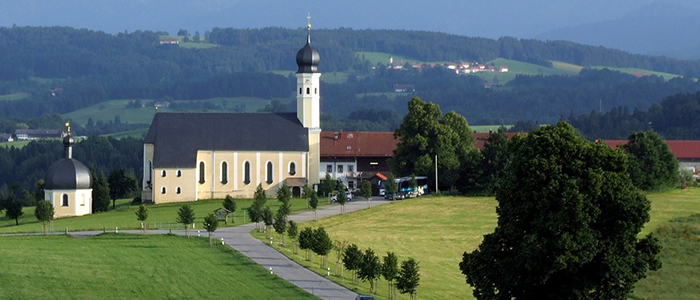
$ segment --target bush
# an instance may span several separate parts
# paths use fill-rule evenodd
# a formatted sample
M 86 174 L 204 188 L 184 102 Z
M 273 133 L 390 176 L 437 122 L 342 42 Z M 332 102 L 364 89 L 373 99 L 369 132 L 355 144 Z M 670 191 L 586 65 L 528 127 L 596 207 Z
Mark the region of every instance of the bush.
M 140 196 L 135 197 L 132 201 L 131 204 L 131 205 L 135 205 L 137 206 L 142 204 L 142 200 Z

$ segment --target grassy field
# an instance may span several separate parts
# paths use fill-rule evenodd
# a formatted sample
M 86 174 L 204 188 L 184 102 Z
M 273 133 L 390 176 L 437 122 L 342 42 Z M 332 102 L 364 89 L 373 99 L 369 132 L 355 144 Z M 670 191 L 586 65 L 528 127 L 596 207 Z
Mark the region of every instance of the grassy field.
M 662 245 L 660 256 L 663 265 L 660 270 L 648 273 L 648 277 L 638 282 L 631 298 L 636 299 L 670 300 L 681 299 L 700 299 L 700 260 L 700 215 L 693 216 L 677 218 L 658 226 L 655 233 Z
M 593 66 L 589 68 L 598 69 L 608 69 L 618 71 L 625 73 L 632 74 L 654 75 L 662 77 L 666 80 L 669 80 L 678 77 L 682 77 L 682 75 L 667 73 L 647 70 L 643 69 L 633 68 L 617 68 L 602 66 Z
M 411 256 L 420 262 L 422 277 L 418 294 L 420 299 L 473 299 L 470 285 L 465 284 L 465 279 L 457 267 L 463 253 L 475 249 L 481 241 L 484 234 L 492 232 L 496 224 L 495 199 L 480 197 L 425 197 L 382 206 L 367 210 L 303 224 L 312 227 L 324 226 L 334 240 L 347 240 L 363 248 L 372 247 L 380 256 L 384 256 L 388 250 L 395 252 L 401 261 Z M 647 233 L 675 218 L 686 217 L 700 212 L 700 189 L 675 190 L 648 196 L 652 203 L 651 220 L 642 233 Z M 291 253 L 290 248 L 283 248 L 282 252 L 316 272 L 325 273 L 318 265 L 318 259 L 311 263 L 305 261 L 298 255 Z M 335 280 L 359 292 L 368 293 L 369 283 L 361 283 L 359 289 L 348 283 L 350 272 L 345 272 L 346 279 L 336 276 L 330 276 Z M 378 284 L 380 298 L 386 298 L 386 282 L 382 281 Z M 337 261 L 334 251 L 329 258 L 331 262 Z M 694 292 L 700 296 L 700 287 L 696 286 Z M 700 269 L 700 263 L 691 266 L 696 269 Z M 331 263 L 330 268 L 335 271 L 335 263 Z
M 185 42 L 180 42 L 179 45 L 180 48 L 191 49 L 206 49 L 218 47 L 220 46 L 216 44 L 207 43 L 203 43 Z
M 501 126 L 503 126 L 507 129 L 513 127 L 513 125 L 469 125 L 470 129 L 479 133 L 488 133 L 490 129 L 494 131 L 492 132 L 496 132 Z
M 356 52 L 356 56 L 362 59 L 368 60 L 371 65 L 375 66 L 379 63 L 383 65 L 388 65 L 390 58 L 393 54 L 388 53 L 378 52 L 370 52 L 360 51 Z M 394 64 L 395 63 L 402 63 L 400 64 L 408 63 L 412 64 L 419 63 L 424 63 L 423 61 L 412 59 L 397 55 L 393 55 Z
M 552 65 L 553 63 L 553 68 L 562 70 L 575 73 L 579 73 L 583 68 L 582 66 L 574 64 L 558 61 L 551 61 Z
M 87 238 L 73 238 L 65 236 L 34 236 L 0 237 L 0 264 L 4 268 L 0 275 L 0 299 L 222 299 L 318 299 L 290 283 L 269 273 L 251 260 L 227 246 L 220 245 L 210 248 L 206 238 L 188 238 L 176 236 L 156 236 L 113 234 L 106 234 Z
M 28 97 L 31 95 L 28 93 L 12 93 L 14 94 L 0 95 L 0 101 L 7 101 L 20 100 Z
M 21 148 L 27 145 L 27 144 L 32 141 L 26 140 L 22 140 L 20 141 L 6 142 L 0 143 L 0 147 L 11 148 L 9 147 Z
M 131 131 L 130 131 L 121 132 L 105 135 L 116 139 L 120 139 L 130 137 L 141 139 L 145 136 L 148 130 L 148 128 L 142 128 L 144 129 L 139 129 Z
M 118 100 L 111 100 L 99 103 L 92 106 L 71 112 L 63 115 L 63 117 L 79 123 L 83 125 L 87 124 L 88 119 L 91 118 L 96 122 L 101 121 L 107 122 L 113 119 L 118 115 L 123 123 L 140 124 L 150 124 L 156 111 L 153 107 L 133 108 L 126 108 L 127 104 L 135 99 L 122 99 Z M 238 105 L 243 105 L 246 112 L 256 111 L 264 107 L 271 100 L 253 97 L 241 97 L 227 98 L 219 97 L 205 100 L 191 100 L 211 103 L 232 109 Z M 161 108 L 157 111 L 162 112 L 175 111 L 171 109 Z M 142 99 L 142 103 L 153 101 L 149 99 Z
M 117 227 L 121 229 L 140 229 L 140 223 L 135 216 L 138 206 L 130 205 L 130 199 L 119 200 L 115 210 L 78 217 L 56 219 L 52 222 L 53 231 L 63 231 L 66 227 L 70 231 L 97 230 L 107 229 L 112 231 Z M 149 217 L 147 221 L 149 228 L 174 229 L 183 229 L 182 225 L 176 223 L 177 211 L 183 203 L 149 205 Z M 23 209 L 24 215 L 19 219 L 20 225 L 16 226 L 14 220 L 9 219 L 5 216 L 0 217 L 0 233 L 27 232 L 41 232 L 42 228 L 34 216 L 34 207 L 26 207 Z M 195 211 L 196 218 L 195 223 L 195 230 L 203 228 L 201 224 L 206 214 L 222 207 L 222 200 L 203 200 L 189 203 Z M 243 211 L 252 204 L 252 199 L 237 199 L 236 223 L 229 222 L 229 226 L 242 224 L 245 216 L 245 221 L 250 221 Z M 292 199 L 292 211 L 306 210 L 306 199 Z M 281 205 L 276 199 L 271 198 L 266 202 L 274 212 Z

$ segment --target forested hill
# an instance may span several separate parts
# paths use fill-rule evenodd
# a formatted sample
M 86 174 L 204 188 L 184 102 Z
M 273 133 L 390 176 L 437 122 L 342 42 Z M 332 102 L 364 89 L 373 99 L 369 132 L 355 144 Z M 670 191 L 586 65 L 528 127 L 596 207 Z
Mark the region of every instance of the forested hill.
M 295 53 L 303 44 L 306 31 L 279 28 L 245 29 L 215 28 L 203 35 L 204 42 L 219 45 L 206 49 L 179 47 L 172 45 L 159 45 L 159 37 L 163 32 L 139 31 L 112 35 L 101 32 L 65 27 L 13 27 L 0 29 L 0 80 L 15 80 L 33 77 L 49 78 L 92 77 L 96 80 L 112 80 L 122 82 L 153 83 L 183 80 L 199 80 L 218 74 L 244 71 L 293 70 Z M 329 30 L 312 30 L 313 45 L 322 53 L 322 72 L 349 70 L 362 67 L 363 63 L 356 55 L 356 51 L 384 52 L 424 61 L 448 61 L 469 60 L 488 61 L 501 57 L 549 66 L 551 59 L 586 66 L 633 67 L 696 77 L 700 77 L 700 61 L 682 61 L 668 58 L 630 54 L 622 51 L 561 41 L 524 40 L 506 37 L 497 40 L 459 36 L 432 32 L 389 30 L 355 30 L 342 28 Z

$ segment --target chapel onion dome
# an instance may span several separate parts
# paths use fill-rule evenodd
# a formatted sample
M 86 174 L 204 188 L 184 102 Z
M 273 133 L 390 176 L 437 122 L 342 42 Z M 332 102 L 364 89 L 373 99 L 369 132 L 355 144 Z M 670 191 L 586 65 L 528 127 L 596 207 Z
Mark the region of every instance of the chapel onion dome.
M 314 73 L 318 72 L 317 67 L 320 61 L 320 56 L 317 50 L 316 50 L 311 46 L 310 37 L 310 26 L 308 26 L 309 30 L 309 33 L 307 33 L 307 42 L 304 47 L 299 50 L 296 57 L 296 61 L 298 66 L 298 70 L 297 73 Z
M 74 140 L 71 135 L 68 135 L 62 140 L 65 148 L 65 158 L 59 160 L 51 165 L 48 170 L 45 179 L 45 190 L 59 190 L 90 189 L 91 187 L 92 180 L 90 172 L 88 168 L 78 160 L 72 159 L 72 145 L 74 144 Z

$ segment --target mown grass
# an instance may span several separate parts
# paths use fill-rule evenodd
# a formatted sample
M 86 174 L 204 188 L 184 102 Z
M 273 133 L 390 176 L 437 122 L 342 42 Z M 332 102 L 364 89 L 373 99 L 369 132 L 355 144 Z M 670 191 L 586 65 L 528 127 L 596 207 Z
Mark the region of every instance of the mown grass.
M 180 42 L 179 45 L 180 48 L 189 49 L 206 49 L 219 47 L 220 46 L 216 44 L 206 43 L 184 42 Z
M 674 79 L 672 78 L 682 77 L 682 75 L 653 71 L 644 69 L 632 68 L 618 68 L 602 66 L 592 66 L 589 68 L 596 69 L 606 69 L 618 71 L 624 73 L 633 74 L 654 75 L 659 76 L 667 80 Z
M 659 225 L 654 232 L 661 242 L 662 248 L 660 256 L 663 266 L 659 271 L 649 272 L 647 278 L 643 279 L 637 283 L 631 298 L 638 299 L 670 300 L 681 299 L 700 299 L 700 250 L 700 214 L 694 216 L 677 218 Z
M 0 237 L 0 264 L 4 270 L 0 274 L 0 299 L 222 299 L 319 299 L 278 277 L 271 275 L 260 266 L 228 246 L 218 244 L 211 249 L 206 238 L 188 238 L 170 235 L 160 236 L 117 234 L 104 234 L 99 236 L 84 238 L 73 238 L 66 236 L 30 236 Z
M 11 148 L 9 147 L 22 148 L 31 142 L 32 141 L 26 140 L 16 140 L 16 141 L 0 143 L 0 147 Z
M 416 199 L 406 200 L 370 209 L 313 222 L 303 223 L 301 227 L 314 227 L 323 226 L 334 240 L 346 240 L 356 244 L 363 249 L 370 247 L 382 257 L 389 251 L 395 252 L 401 261 L 411 256 L 420 262 L 421 278 L 418 294 L 420 299 L 473 299 L 471 287 L 467 284 L 458 267 L 464 252 L 474 250 L 481 242 L 483 235 L 492 232 L 496 224 L 497 216 L 495 212 L 496 204 L 495 198 L 485 197 L 425 197 Z M 647 195 L 652 202 L 651 219 L 641 234 L 650 232 L 674 218 L 688 216 L 700 212 L 700 189 L 685 189 Z M 301 255 L 293 254 L 290 245 L 280 251 L 310 269 L 323 275 L 327 272 L 319 267 L 319 258 L 312 263 L 304 261 Z M 360 293 L 368 293 L 369 283 L 361 283 L 358 288 L 349 282 L 350 272 L 344 271 L 344 278 L 333 275 L 332 279 Z M 385 299 L 387 292 L 386 282 L 382 280 L 379 284 L 378 298 Z M 335 272 L 336 253 L 332 252 L 329 259 L 331 270 Z M 700 270 L 700 262 L 692 267 Z M 694 289 L 695 294 L 700 295 L 700 289 Z M 256 233 L 259 238 L 263 234 Z
M 19 92 L 21 93 L 16 93 L 4 95 L 0 95 L 0 101 L 9 101 L 20 100 L 28 97 L 31 95 L 28 93 L 23 93 Z
M 142 128 L 144 129 L 140 129 L 129 131 L 119 132 L 115 133 L 105 135 L 116 139 L 128 138 L 129 137 L 133 138 L 142 139 L 146 134 L 148 130 L 148 128 Z
M 137 205 L 130 205 L 130 199 L 119 200 L 115 210 L 78 217 L 63 218 L 54 220 L 51 225 L 52 231 L 63 231 L 67 228 L 70 231 L 102 230 L 104 229 L 114 231 L 116 227 L 120 229 L 140 229 L 140 223 L 136 218 L 135 212 L 139 209 Z M 149 215 L 147 222 L 148 228 L 173 229 L 183 229 L 182 225 L 176 223 L 177 211 L 184 203 L 171 203 L 167 204 L 148 205 Z M 19 219 L 20 225 L 15 225 L 15 221 L 4 216 L 0 217 L 0 233 L 33 232 L 42 232 L 42 226 L 36 219 L 34 215 L 34 207 L 24 207 L 24 215 Z M 195 212 L 195 230 L 202 230 L 202 223 L 205 216 L 209 213 L 222 207 L 222 199 L 213 199 L 186 203 L 191 205 Z M 234 218 L 230 216 L 228 225 L 220 224 L 221 227 L 239 225 L 250 221 L 244 211 L 252 204 L 252 199 L 236 199 L 237 207 L 235 223 L 232 222 Z M 291 200 L 292 206 L 292 211 L 298 211 L 306 209 L 306 199 L 295 198 Z M 280 206 L 280 202 L 273 198 L 269 198 L 266 202 L 274 212 Z
M 550 61 L 555 69 L 558 69 L 574 73 L 579 73 L 583 68 L 584 67 L 579 65 L 558 61 Z

